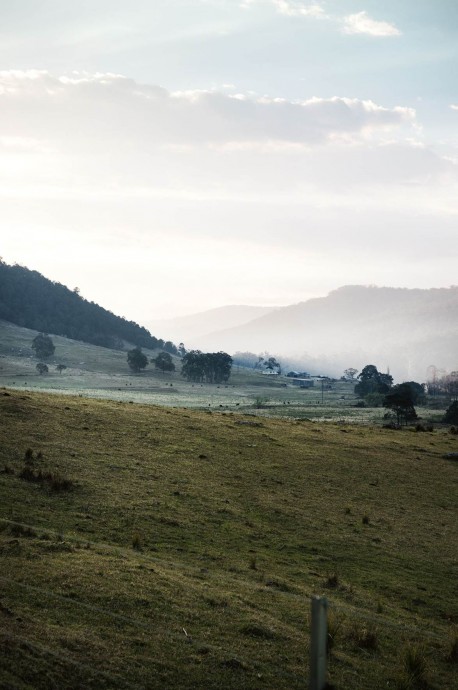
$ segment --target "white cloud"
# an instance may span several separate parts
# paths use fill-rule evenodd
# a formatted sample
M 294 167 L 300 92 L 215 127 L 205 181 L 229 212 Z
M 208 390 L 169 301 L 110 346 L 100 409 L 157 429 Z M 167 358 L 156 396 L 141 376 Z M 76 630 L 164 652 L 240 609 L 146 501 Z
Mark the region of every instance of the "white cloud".
M 458 111 L 458 104 L 450 104 L 450 108 L 453 110 Z
M 306 4 L 293 0 L 271 0 L 279 12 L 279 13 L 288 16 L 307 16 L 317 18 L 324 18 L 327 16 L 324 11 L 321 5 L 317 4 L 318 3 Z
M 343 18 L 343 25 L 342 29 L 343 33 L 351 35 L 354 34 L 364 34 L 376 37 L 384 37 L 401 36 L 401 31 L 395 26 L 388 22 L 375 20 L 370 17 L 365 10 L 361 12 L 349 15 Z
M 115 142 L 119 151 L 140 147 L 148 149 L 166 145 L 191 146 L 281 142 L 308 145 L 322 144 L 342 137 L 367 138 L 406 126 L 411 129 L 416 119 L 415 110 L 405 107 L 386 108 L 371 101 L 338 97 L 328 98 L 315 98 L 299 101 L 207 90 L 171 92 L 157 86 L 143 85 L 117 74 L 105 73 L 90 74 L 78 73 L 57 77 L 45 72 L 32 71 L 24 72 L 0 72 L 0 137 L 8 137 L 58 142 L 65 149 L 87 148 L 101 150 Z

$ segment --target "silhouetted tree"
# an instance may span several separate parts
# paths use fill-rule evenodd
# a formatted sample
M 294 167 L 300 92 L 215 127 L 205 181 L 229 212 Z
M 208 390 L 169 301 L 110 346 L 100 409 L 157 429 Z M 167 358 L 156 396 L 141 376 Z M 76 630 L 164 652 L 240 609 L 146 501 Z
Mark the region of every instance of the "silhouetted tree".
M 138 346 L 127 353 L 127 361 L 129 366 L 132 371 L 137 373 L 146 368 L 148 361 L 146 356 Z
M 392 410 L 396 415 L 398 427 L 402 422 L 406 423 L 417 418 L 417 416 L 414 405 L 414 400 L 415 394 L 409 383 L 402 383 L 393 387 L 385 397 L 384 402 L 384 407 Z
M 36 368 L 39 374 L 42 375 L 46 373 L 48 373 L 49 370 L 47 365 L 41 362 L 39 362 L 38 364 L 37 362 Z
M 364 397 L 369 394 L 374 393 L 387 393 L 393 382 L 392 375 L 380 373 L 374 365 L 366 365 L 358 376 L 359 382 L 355 386 L 354 392 L 360 397 Z
M 35 351 L 36 356 L 41 359 L 46 359 L 54 354 L 55 348 L 52 340 L 49 335 L 42 333 L 38 334 L 32 342 L 32 347 Z
M 344 370 L 344 374 L 346 378 L 351 380 L 352 381 L 353 381 L 356 374 L 357 374 L 358 370 L 352 367 L 351 367 Z
M 445 415 L 443 419 L 444 423 L 453 424 L 458 424 L 458 401 L 453 401 L 447 409 Z
M 58 370 L 61 375 L 62 371 L 66 369 L 67 367 L 67 366 L 63 364 L 59 364 L 56 366 L 56 370 Z

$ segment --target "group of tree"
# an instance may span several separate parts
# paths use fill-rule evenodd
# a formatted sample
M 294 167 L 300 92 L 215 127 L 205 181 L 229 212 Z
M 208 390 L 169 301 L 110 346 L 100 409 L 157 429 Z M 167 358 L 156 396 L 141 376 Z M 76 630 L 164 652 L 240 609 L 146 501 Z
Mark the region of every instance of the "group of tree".
M 355 386 L 354 390 L 355 394 L 362 398 L 363 398 L 370 394 L 386 394 L 392 385 L 393 381 L 393 377 L 389 374 L 385 374 L 378 371 L 375 365 L 370 364 L 365 366 L 357 377 L 359 381 Z
M 215 353 L 204 353 L 199 350 L 191 350 L 185 354 L 182 360 L 182 376 L 191 382 L 220 384 L 228 381 L 231 371 L 233 359 L 230 355 L 222 351 Z
M 55 351 L 55 346 L 52 340 L 48 334 L 43 333 L 39 333 L 32 341 L 32 348 L 35 352 L 36 357 L 40 359 L 47 359 L 53 355 Z
M 233 363 L 237 365 L 255 369 L 256 370 L 281 374 L 282 368 L 276 357 L 273 356 L 266 352 L 257 355 L 248 351 L 246 352 L 235 352 L 233 359 Z
M 127 352 L 127 360 L 129 368 L 135 373 L 137 373 L 146 368 L 149 362 L 147 356 L 143 353 L 141 348 L 137 347 Z M 169 352 L 161 351 L 156 357 L 150 360 L 155 366 L 155 368 L 163 372 L 170 372 L 175 371 L 175 365 Z
M 118 316 L 81 296 L 78 289 L 71 290 L 58 282 L 52 282 L 36 271 L 17 265 L 10 266 L 0 260 L 0 318 L 18 325 L 45 333 L 52 333 L 100 346 L 116 349 L 123 349 L 125 341 L 141 348 L 161 349 L 173 355 L 180 355 L 179 349 L 170 341 L 165 341 L 155 337 L 146 329 L 134 322 Z
M 454 400 L 458 400 L 458 371 L 453 371 L 449 373 L 432 365 L 428 369 L 427 389 L 429 394 L 433 396 L 439 396 L 444 395 L 450 397 Z

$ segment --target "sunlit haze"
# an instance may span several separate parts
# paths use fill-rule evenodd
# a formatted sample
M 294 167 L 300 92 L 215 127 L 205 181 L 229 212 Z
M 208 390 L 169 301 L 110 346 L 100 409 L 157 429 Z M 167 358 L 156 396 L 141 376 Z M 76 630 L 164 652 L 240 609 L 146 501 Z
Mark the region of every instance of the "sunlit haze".
M 79 286 L 82 295 L 140 324 L 228 304 L 287 305 L 318 296 L 347 283 L 413 287 L 446 287 L 457 282 L 458 142 L 457 40 L 458 4 L 449 0 L 331 0 L 327 2 L 291 0 L 78 0 L 15 0 L 0 6 L 0 131 L 1 255 L 6 262 L 22 264 L 72 288 Z

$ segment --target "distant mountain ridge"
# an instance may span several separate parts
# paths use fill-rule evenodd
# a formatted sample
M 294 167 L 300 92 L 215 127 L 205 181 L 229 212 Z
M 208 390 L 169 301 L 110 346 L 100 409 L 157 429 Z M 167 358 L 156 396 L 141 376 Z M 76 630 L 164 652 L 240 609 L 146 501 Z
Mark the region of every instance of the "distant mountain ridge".
M 148 327 L 164 334 L 169 338 L 177 342 L 183 342 L 188 346 L 193 347 L 195 339 L 199 340 L 217 331 L 224 329 L 235 328 L 274 311 L 277 307 L 266 307 L 242 305 L 228 305 L 189 315 L 167 319 L 151 321 L 147 323 Z
M 87 301 L 76 292 L 59 283 L 52 282 L 36 271 L 17 265 L 11 266 L 0 261 L 0 318 L 20 326 L 52 334 L 64 336 L 96 345 L 111 348 L 122 348 L 125 342 L 141 347 L 154 349 L 166 345 L 173 350 L 173 345 L 155 337 L 146 329 L 133 322 L 116 315 L 93 302 Z
M 359 368 L 370 362 L 383 368 L 390 367 L 398 378 L 424 378 L 427 367 L 432 364 L 445 369 L 458 369 L 458 287 L 423 289 L 414 289 L 367 286 L 344 286 L 323 297 L 280 308 L 240 326 L 219 331 L 198 340 L 201 346 L 210 349 L 224 349 L 232 353 L 236 350 L 249 350 L 256 353 L 267 350 L 278 355 L 297 360 L 336 375 L 349 365 Z

